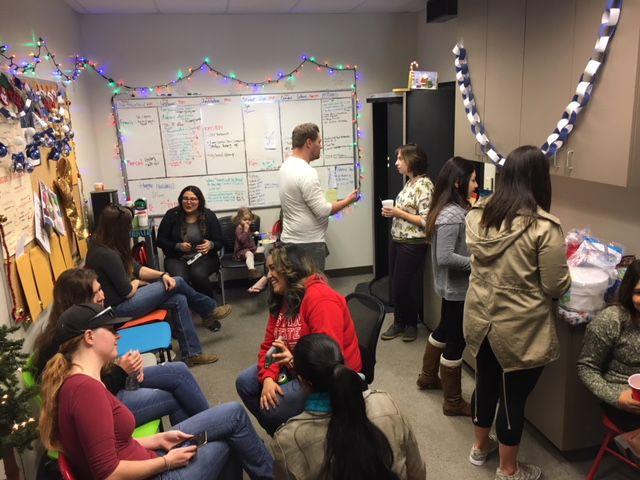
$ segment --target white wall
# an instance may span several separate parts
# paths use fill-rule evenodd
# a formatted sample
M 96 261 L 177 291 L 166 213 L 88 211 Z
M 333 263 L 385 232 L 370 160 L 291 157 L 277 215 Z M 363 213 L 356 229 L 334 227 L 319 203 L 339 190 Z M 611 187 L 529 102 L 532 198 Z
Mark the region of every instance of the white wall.
M 640 254 L 640 216 L 637 209 L 640 204 L 640 189 L 624 188 L 556 176 L 552 176 L 553 195 L 552 212 L 561 219 L 565 232 L 572 228 L 590 227 L 593 234 L 605 240 L 614 240 L 624 245 L 629 253 Z M 422 68 L 438 71 L 441 79 L 454 80 L 455 74 L 452 59 L 451 50 L 457 39 L 457 23 L 455 19 L 444 23 L 424 24 L 424 14 L 419 14 L 417 19 L 418 25 L 418 57 Z M 541 137 L 540 146 L 545 141 Z M 486 127 L 490 131 L 491 125 Z M 553 85 L 547 87 L 553 89 Z
M 108 64 L 108 72 L 116 79 L 122 78 L 131 84 L 146 85 L 175 78 L 177 69 L 200 63 L 205 55 L 223 71 L 234 71 L 239 78 L 261 80 L 281 70 L 287 71 L 294 68 L 303 52 L 335 63 L 357 64 L 362 75 L 358 93 L 363 105 L 361 126 L 364 132 L 363 146 L 365 174 L 371 171 L 372 149 L 370 108 L 365 102 L 366 96 L 371 93 L 389 90 L 406 82 L 407 67 L 416 50 L 415 15 L 254 15 L 240 16 L 190 15 L 88 15 L 81 18 L 82 36 L 85 53 L 100 63 Z M 372 229 L 371 182 L 366 178 L 362 185 L 366 200 L 341 219 L 331 221 L 327 237 L 331 253 L 326 266 L 330 269 L 372 265 Z M 114 155 L 115 133 L 110 124 L 110 91 L 105 84 L 93 78 L 89 83 L 98 151 L 95 164 L 100 165 L 103 181 L 110 187 L 122 189 L 118 158 Z M 348 86 L 348 83 L 330 80 L 326 73 L 317 74 L 313 68 L 307 67 L 295 85 L 296 90 L 323 89 Z M 185 88 L 177 89 L 176 93 L 194 92 L 210 94 L 243 93 L 247 90 L 226 87 L 204 75 L 199 75 Z M 276 218 L 277 209 L 259 210 L 265 226 L 271 225 Z

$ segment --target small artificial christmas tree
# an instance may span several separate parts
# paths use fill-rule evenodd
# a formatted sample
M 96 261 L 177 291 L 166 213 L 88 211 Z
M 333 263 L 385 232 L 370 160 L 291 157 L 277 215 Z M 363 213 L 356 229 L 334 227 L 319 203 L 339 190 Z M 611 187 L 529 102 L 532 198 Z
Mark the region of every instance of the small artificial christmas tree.
M 24 367 L 29 355 L 21 352 L 24 340 L 20 339 L 13 339 L 13 334 L 20 328 L 3 325 L 0 328 L 0 449 L 7 479 L 11 480 L 20 478 L 15 456 L 14 449 L 20 452 L 32 448 L 31 444 L 38 436 L 37 423 L 31 415 L 31 399 L 38 393 L 36 388 L 22 388 L 18 376 Z

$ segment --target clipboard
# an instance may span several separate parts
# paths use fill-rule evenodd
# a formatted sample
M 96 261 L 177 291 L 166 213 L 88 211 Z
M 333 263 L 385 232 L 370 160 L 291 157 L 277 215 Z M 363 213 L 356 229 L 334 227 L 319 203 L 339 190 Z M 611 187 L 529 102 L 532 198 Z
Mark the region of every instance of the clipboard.
M 38 246 L 34 246 L 29 251 L 29 257 L 34 276 L 39 297 L 44 308 L 47 308 L 53 301 L 53 286 L 54 288 L 50 263 L 48 257 L 42 249 Z
M 63 238 L 59 238 L 64 259 L 65 264 L 67 269 L 75 268 L 75 264 L 69 243 L 69 234 Z
M 50 257 L 51 265 L 53 272 L 54 279 L 57 280 L 60 275 L 67 269 L 61 246 L 61 240 L 57 233 L 53 232 L 50 239 L 51 251 Z

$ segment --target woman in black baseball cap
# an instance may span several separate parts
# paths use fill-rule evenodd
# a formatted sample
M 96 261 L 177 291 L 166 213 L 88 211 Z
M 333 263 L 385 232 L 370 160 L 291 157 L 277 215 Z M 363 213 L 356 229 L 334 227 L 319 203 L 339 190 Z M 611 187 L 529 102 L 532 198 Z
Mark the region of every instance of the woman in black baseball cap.
M 40 418 L 40 436 L 46 448 L 61 451 L 68 460 L 76 477 L 103 479 L 110 477 L 175 479 L 179 478 L 216 479 L 223 471 L 226 478 L 242 478 L 242 467 L 254 478 L 273 478 L 273 459 L 251 425 L 248 415 L 239 403 L 230 403 L 206 410 L 178 424 L 172 430 L 141 439 L 130 438 L 135 427 L 134 417 L 130 410 L 107 390 L 100 379 L 101 370 L 118 356 L 118 336 L 115 328 L 130 319 L 116 316 L 110 308 L 104 309 L 96 304 L 85 303 L 70 307 L 59 317 L 56 338 L 60 345 L 59 352 L 50 359 L 45 368 L 42 385 L 43 406 Z M 205 431 L 207 442 L 199 447 L 178 445 Z

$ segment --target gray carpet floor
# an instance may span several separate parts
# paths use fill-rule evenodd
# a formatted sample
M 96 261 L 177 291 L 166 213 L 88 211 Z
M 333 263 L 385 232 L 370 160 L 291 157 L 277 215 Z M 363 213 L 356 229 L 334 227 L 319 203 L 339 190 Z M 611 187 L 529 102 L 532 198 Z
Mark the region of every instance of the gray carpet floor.
M 420 392 L 415 385 L 428 332 L 420 325 L 418 340 L 407 344 L 398 339 L 387 342 L 379 341 L 375 379 L 372 388 L 388 391 L 409 419 L 419 443 L 422 455 L 426 463 L 428 479 L 493 479 L 498 461 L 495 455 L 482 467 L 475 467 L 468 462 L 468 453 L 473 440 L 473 427 L 469 418 L 445 417 L 441 411 L 442 401 L 441 392 Z M 219 354 L 220 360 L 212 365 L 194 367 L 193 371 L 212 405 L 232 401 L 239 401 L 235 388 L 236 375 L 256 361 L 258 347 L 263 338 L 267 319 L 266 294 L 251 296 L 242 288 L 227 289 L 227 300 L 234 308 L 232 314 L 223 321 L 223 330 L 214 334 L 203 328 L 198 328 L 205 352 Z M 545 479 L 564 480 L 585 478 L 595 453 L 585 452 L 567 459 L 549 442 L 531 426 L 527 424 L 521 446 L 520 460 L 542 465 Z M 605 458 L 598 479 L 616 480 L 639 479 L 640 475 L 612 458 Z M 332 286 L 345 295 L 353 291 L 358 283 L 369 280 L 367 275 L 330 279 Z M 463 373 L 463 395 L 468 399 L 473 389 L 473 376 L 468 372 Z M 267 440 L 266 435 L 255 421 L 256 431 Z M 383 329 L 392 321 L 392 314 L 388 314 Z

